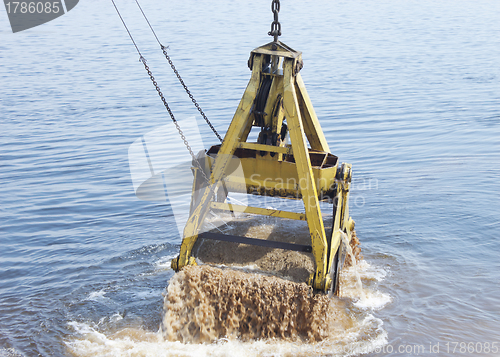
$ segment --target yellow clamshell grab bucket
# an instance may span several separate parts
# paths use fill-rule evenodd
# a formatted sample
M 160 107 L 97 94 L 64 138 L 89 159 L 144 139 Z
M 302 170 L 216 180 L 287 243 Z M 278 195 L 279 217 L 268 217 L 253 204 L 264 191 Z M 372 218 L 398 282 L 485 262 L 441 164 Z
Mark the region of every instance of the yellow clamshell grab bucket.
M 301 53 L 292 49 L 278 40 L 275 31 L 273 41 L 252 51 L 248 63 L 252 75 L 221 145 L 212 146 L 206 153 L 199 154 L 193 166 L 194 178 L 190 216 L 185 227 L 179 256 L 172 260 L 172 268 L 177 271 L 188 265 L 196 264 L 191 252 L 198 238 L 211 239 L 308 252 L 314 255 L 315 271 L 306 282 L 317 291 L 330 291 L 338 295 L 339 289 L 339 274 L 345 255 L 341 234 L 346 234 L 350 243 L 355 222 L 349 217 L 348 199 L 352 173 L 350 164 L 338 162 L 338 158 L 331 153 L 300 74 L 303 65 Z M 200 233 L 202 224 L 210 210 L 221 210 L 241 212 L 306 221 L 311 239 L 311 246 L 206 232 Z M 305 213 L 300 213 L 230 204 L 226 202 L 227 192 L 239 192 L 303 200 Z M 331 234 L 326 234 L 319 202 L 326 201 L 333 204 L 333 221 Z M 260 131 L 257 142 L 247 142 L 252 127 L 259 127 Z M 234 175 L 236 162 L 241 166 L 243 174 Z
M 114 1 L 111 0 L 138 53 L 145 69 L 192 158 L 194 176 L 189 218 L 184 228 L 179 256 L 172 260 L 171 266 L 176 272 L 188 265 L 197 265 L 192 253 L 193 247 L 199 238 L 231 242 L 312 253 L 314 257 L 315 270 L 306 281 L 314 290 L 339 294 L 339 274 L 344 262 L 346 244 L 358 244 L 354 238 L 354 222 L 349 216 L 349 193 L 352 174 L 351 165 L 346 163 L 339 164 L 337 157 L 331 154 L 326 140 L 300 74 L 303 65 L 301 52 L 296 51 L 277 40 L 281 33 L 281 26 L 278 20 L 280 0 L 272 0 L 272 9 L 274 17 L 269 34 L 274 37 L 274 41 L 252 50 L 248 63 L 251 73 L 250 80 L 223 140 L 205 115 L 181 78 L 167 52 L 167 47 L 162 45 L 138 2 L 136 2 L 149 25 L 165 57 L 193 103 L 222 144 L 211 147 L 205 154 L 202 150 L 196 157 L 182 131 L 159 86 L 126 25 Z M 307 221 L 311 245 L 307 245 L 206 232 L 202 232 L 201 228 L 210 210 L 221 210 Z M 303 200 L 305 213 L 291 212 L 273 209 L 230 204 L 226 199 L 229 192 L 240 192 Z M 331 234 L 326 233 L 319 202 L 326 201 L 333 204 L 333 218 Z M 247 142 L 252 127 L 260 127 L 260 132 L 256 142 Z
M 343 318 L 331 309 L 335 307 L 329 297 L 340 294 L 339 275 L 344 264 L 355 264 L 360 252 L 354 229 L 354 222 L 349 216 L 349 194 L 352 172 L 350 164 L 340 162 L 331 152 L 300 74 L 303 65 L 301 53 L 280 42 L 281 26 L 278 20 L 280 0 L 272 0 L 273 20 L 269 34 L 274 37 L 274 41 L 252 50 L 248 63 L 251 77 L 224 138 L 220 136 L 196 101 L 181 77 L 137 1 L 138 6 L 149 25 L 167 61 L 194 105 L 221 143 L 195 155 L 181 127 L 174 115 L 146 60 L 142 55 L 115 3 L 111 0 L 139 55 L 139 59 L 145 69 L 192 160 L 193 181 L 188 219 L 184 227 L 180 254 L 170 262 L 175 271 L 184 270 L 171 280 L 165 299 L 164 336 L 173 341 L 190 342 L 213 342 L 221 338 L 234 337 L 245 339 L 303 338 L 312 342 L 324 340 Z M 293 212 L 277 209 L 248 206 L 227 195 L 234 192 L 288 199 L 302 200 L 305 212 Z M 264 239 L 270 225 L 246 217 L 233 227 L 226 227 L 242 236 L 207 231 L 208 225 L 215 226 L 207 216 L 221 210 L 230 212 L 233 218 L 239 213 L 272 217 L 272 233 Z M 162 169 L 162 182 L 155 181 L 158 174 L 151 162 L 145 140 L 140 139 L 132 150 L 138 161 L 146 159 L 151 176 L 139 170 L 139 182 L 146 177 L 151 178 L 135 186 L 138 197 L 153 192 L 160 186 L 167 191 Z M 232 264 L 252 261 L 263 270 L 262 274 L 250 274 L 232 269 L 218 269 L 207 264 Z M 323 220 L 320 202 L 333 204 L 331 223 Z M 298 229 L 293 232 L 273 230 L 287 225 Z M 205 244 L 207 239 L 238 244 Z M 189 267 L 197 264 L 196 257 L 208 263 L 203 267 Z M 249 136 L 253 127 L 260 131 L 257 137 Z M 248 245 L 265 247 L 273 249 L 249 249 Z M 310 294 L 313 292 L 328 292 L 328 296 Z M 292 225 L 290 219 L 306 224 Z M 276 222 L 275 218 L 285 220 L 285 225 Z M 173 158 L 166 153 L 165 160 Z

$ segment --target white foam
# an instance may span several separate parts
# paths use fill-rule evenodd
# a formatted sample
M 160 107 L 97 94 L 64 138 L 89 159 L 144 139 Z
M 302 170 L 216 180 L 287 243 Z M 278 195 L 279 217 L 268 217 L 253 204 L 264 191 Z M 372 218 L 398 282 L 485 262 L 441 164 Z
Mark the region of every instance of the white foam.
M 362 280 L 372 280 L 380 282 L 381 281 L 386 277 L 387 273 L 387 272 L 384 268 L 374 266 L 370 264 L 366 261 L 365 260 L 361 260 L 357 265 L 358 269 L 358 273 L 359 273 Z
M 171 260 L 175 258 L 177 256 L 177 252 L 176 254 L 169 255 L 162 257 L 154 263 L 155 270 L 157 271 L 161 271 L 170 270 L 171 268 Z
M 291 355 L 296 356 L 315 356 L 320 355 L 355 356 L 371 352 L 387 344 L 387 334 L 382 327 L 382 321 L 368 314 L 358 325 L 347 330 L 342 334 L 331 340 L 313 344 L 307 344 L 269 340 L 263 340 L 248 342 L 223 339 L 211 344 L 185 344 L 178 342 L 165 341 L 160 332 L 150 332 L 138 329 L 125 329 L 110 336 L 106 336 L 87 325 L 75 322 L 70 324 L 81 337 L 65 342 L 70 352 L 76 356 L 152 356 L 163 357 L 178 356 L 195 357 L 210 356 L 253 357 L 259 356 L 278 357 Z
M 363 260 L 357 265 L 357 271 L 355 267 L 350 267 L 342 271 L 341 290 L 341 296 L 353 300 L 354 306 L 363 309 L 377 310 L 381 309 L 392 301 L 391 295 L 376 290 L 373 290 L 365 286 L 360 289 L 358 282 L 358 276 L 363 280 L 374 280 L 381 281 L 385 276 L 385 271 L 381 269 L 375 268 Z
M 24 355 L 20 352 L 14 348 L 0 348 L 0 357 L 24 357 Z
M 96 301 L 102 300 L 103 299 L 107 299 L 107 297 L 105 297 L 106 291 L 105 293 L 104 289 L 102 289 L 98 291 L 91 292 L 85 300 Z
M 77 334 L 81 334 L 83 335 L 91 333 L 96 332 L 92 327 L 85 323 L 84 323 L 73 321 L 69 322 L 68 325 L 74 329 Z
M 391 302 L 392 302 L 392 298 L 387 294 L 382 293 L 377 291 L 372 291 L 364 288 L 364 293 L 357 302 L 353 304 L 359 308 L 366 309 L 378 310 L 382 308 Z
M 241 266 L 233 266 L 230 268 L 237 270 L 239 270 L 247 272 L 253 272 L 262 270 L 255 264 L 247 264 L 249 265 Z
M 110 322 L 117 322 L 121 320 L 123 320 L 123 316 L 119 313 L 116 313 L 114 314 L 109 318 Z
M 343 348 L 342 352 L 343 352 L 342 356 L 358 356 L 364 354 L 370 353 L 384 346 L 388 343 L 388 337 L 387 333 L 383 328 L 383 320 L 376 318 L 369 313 L 359 324 L 359 328 L 353 328 L 347 331 L 347 339 L 351 341 Z M 363 334 L 368 334 L 372 338 L 367 340 L 363 338 Z

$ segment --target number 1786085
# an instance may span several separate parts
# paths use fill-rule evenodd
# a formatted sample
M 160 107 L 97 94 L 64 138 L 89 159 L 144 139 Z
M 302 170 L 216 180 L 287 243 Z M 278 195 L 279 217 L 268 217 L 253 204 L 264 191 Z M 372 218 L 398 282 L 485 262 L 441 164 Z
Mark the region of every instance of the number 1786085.
M 5 3 L 8 14 L 13 13 L 32 14 L 39 13 L 37 14 L 46 13 L 60 13 L 59 1 L 46 2 L 40 1 L 38 2 L 9 2 Z

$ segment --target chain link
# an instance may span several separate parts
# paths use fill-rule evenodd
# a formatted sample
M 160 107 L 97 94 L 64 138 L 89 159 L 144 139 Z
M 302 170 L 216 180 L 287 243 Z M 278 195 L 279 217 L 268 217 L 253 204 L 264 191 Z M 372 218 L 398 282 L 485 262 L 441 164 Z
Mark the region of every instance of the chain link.
M 205 114 L 196 100 L 193 96 L 181 77 L 167 52 L 167 47 L 161 45 L 161 48 L 167 60 L 175 74 L 191 100 L 204 119 L 211 129 L 215 134 L 220 141 L 220 142 L 224 142 L 222 138 L 216 130 Z
M 268 32 L 268 36 L 269 35 L 274 37 L 274 42 L 278 42 L 278 37 L 281 36 L 281 25 L 279 21 L 278 20 L 278 14 L 280 10 L 280 1 L 278 0 L 273 0 L 271 8 L 273 13 L 274 19 L 274 20 L 271 25 L 271 31 Z
M 202 116 L 209 126 L 221 142 L 223 142 L 223 140 L 211 123 L 187 87 L 175 67 L 172 61 L 166 51 L 169 48 L 162 45 L 152 26 L 142 8 L 137 0 L 135 1 L 148 24 L 151 30 L 162 50 L 162 51 L 181 84 L 184 88 L 186 92 Z
M 146 60 L 141 53 L 122 17 L 114 1 L 115 0 L 111 0 L 124 26 L 140 57 L 138 61 L 142 62 L 151 80 L 174 124 L 192 158 L 193 163 L 200 171 L 205 181 L 210 187 L 210 194 L 214 193 L 216 185 L 210 185 L 210 180 L 205 173 L 204 169 L 196 158 L 188 142 L 172 112 L 167 102 L 148 65 Z M 137 0 L 136 2 L 151 28 L 171 66 L 174 71 L 189 95 L 193 102 L 219 139 L 219 140 L 223 141 L 206 117 L 201 109 L 192 96 L 176 70 L 175 67 L 167 54 L 165 48 L 159 41 Z
M 146 59 L 142 56 L 140 56 L 140 61 L 143 63 L 146 70 L 161 99 L 175 126 L 180 135 L 180 136 L 184 143 L 192 158 L 193 163 L 197 166 L 206 182 L 210 182 L 199 162 L 193 152 L 188 142 L 172 112 L 162 92 L 146 62 Z

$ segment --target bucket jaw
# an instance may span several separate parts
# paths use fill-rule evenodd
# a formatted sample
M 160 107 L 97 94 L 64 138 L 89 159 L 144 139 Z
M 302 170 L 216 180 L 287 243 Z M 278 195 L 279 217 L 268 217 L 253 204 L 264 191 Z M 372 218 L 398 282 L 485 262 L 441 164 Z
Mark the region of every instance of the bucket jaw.
M 278 41 L 262 46 L 252 51 L 248 62 L 252 75 L 222 143 L 209 149 L 202 165 L 192 165 L 204 168 L 209 183 L 202 182 L 199 173 L 194 168 L 195 178 L 190 216 L 185 227 L 179 256 L 172 261 L 172 268 L 177 271 L 187 265 L 197 264 L 191 254 L 194 245 L 199 237 L 262 245 L 262 239 L 247 238 L 200 233 L 201 227 L 210 209 L 221 209 L 307 221 L 311 242 L 310 246 L 300 247 L 273 242 L 277 248 L 309 251 L 314 255 L 315 271 L 306 282 L 316 290 L 338 294 L 339 273 L 343 263 L 345 251 L 342 247 L 342 232 L 350 239 L 355 223 L 349 216 L 348 202 L 352 171 L 351 164 L 339 164 L 337 156 L 332 155 L 300 74 L 303 65 L 301 53 Z M 303 200 L 305 213 L 300 213 L 254 207 L 232 205 L 224 202 L 226 194 L 233 191 Z M 333 218 L 331 235 L 326 233 L 320 206 L 321 201 L 333 203 Z M 244 177 L 237 177 L 231 174 L 231 163 L 237 157 L 243 169 Z M 246 142 L 252 127 L 261 128 L 257 142 Z M 225 192 L 221 199 L 220 192 Z

